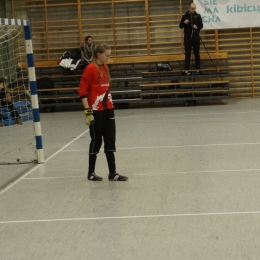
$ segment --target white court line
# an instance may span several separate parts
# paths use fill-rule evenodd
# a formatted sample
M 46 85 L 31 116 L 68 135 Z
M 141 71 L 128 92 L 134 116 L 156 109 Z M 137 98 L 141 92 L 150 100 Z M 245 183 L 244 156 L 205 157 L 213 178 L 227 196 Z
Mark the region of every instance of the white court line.
M 149 146 L 139 147 L 121 148 L 117 148 L 117 150 L 127 150 L 144 149 L 156 149 L 173 148 L 177 148 L 194 147 L 203 147 L 220 146 L 231 146 L 248 145 L 260 145 L 260 142 L 257 142 L 253 143 L 236 143 L 218 144 L 206 144 L 188 145 L 182 145 L 164 146 Z M 82 150 L 63 150 L 63 152 L 85 152 L 89 150 L 84 149 Z M 104 149 L 99 149 L 102 150 Z
M 82 178 L 86 179 L 86 175 L 82 176 L 70 176 L 54 177 L 24 177 L 23 180 L 39 180 L 43 179 L 41 180 L 50 179 L 67 179 L 78 178 Z
M 197 171 L 191 171 L 177 172 L 179 171 L 175 172 L 161 173 L 157 173 L 141 174 L 131 174 L 134 175 L 139 175 L 137 176 L 146 175 L 163 175 L 163 174 L 167 175 L 172 174 L 183 174 L 200 173 L 215 173 L 232 172 L 245 172 L 256 171 L 260 171 L 260 167 L 259 169 L 231 169 L 227 170 L 229 169 L 223 170 L 213 170 Z
M 248 145 L 259 145 L 260 143 L 260 142 L 255 142 L 257 143 L 237 143 L 219 144 L 206 144 L 188 145 L 184 145 L 166 146 L 162 146 L 140 147 L 122 148 L 117 148 L 117 150 L 125 150 L 142 149 L 150 149 L 173 148 L 178 148 L 195 147 L 204 147 L 221 146 L 231 146 Z M 64 150 L 67 151 L 69 150 Z
M 186 174 L 205 173 L 215 173 L 234 172 L 247 172 L 260 171 L 260 167 L 259 169 L 238 169 L 214 170 L 196 171 L 192 171 L 176 172 L 156 173 L 146 173 L 140 174 L 134 173 L 136 174 L 130 174 L 133 176 L 146 176 L 157 175 L 161 175 L 180 174 Z M 54 179 L 58 179 L 77 178 L 86 178 L 86 176 L 63 176 L 61 177 L 26 177 L 22 180 L 37 180 Z
M 254 110 L 250 111 L 251 110 L 247 111 L 231 111 L 227 112 L 225 111 L 221 112 L 203 113 L 199 113 L 199 110 L 198 113 L 189 113 L 191 114 L 180 112 L 183 114 L 170 114 L 172 115 L 160 114 L 156 115 L 158 118 L 158 116 L 163 117 L 175 117 L 192 116 L 202 116 L 215 115 L 219 115 L 226 114 L 224 115 L 231 114 L 239 114 L 256 113 L 260 113 L 260 110 Z M 135 113 L 131 114 L 128 114 L 124 116 L 116 116 L 116 118 L 139 118 L 150 117 L 154 118 L 155 115 L 144 115 L 142 116 L 134 115 Z M 176 113 L 178 113 L 177 111 Z
M 100 220 L 104 220 L 125 219 L 134 219 L 151 218 L 182 217 L 191 217 L 216 216 L 237 215 L 256 214 L 260 214 L 260 211 L 251 211 L 247 212 L 230 212 L 210 213 L 205 213 L 177 214 L 157 215 L 153 215 L 133 216 L 123 216 L 107 217 L 77 218 L 56 219 L 52 219 L 32 220 L 10 221 L 0 221 L 0 224 L 13 224 L 24 223 L 55 222 L 75 221 L 79 221 Z
M 1 195 L 5 192 L 11 188 L 23 179 L 33 172 L 37 169 L 43 166 L 45 164 L 41 164 L 34 166 L 32 169 L 26 172 L 21 176 L 13 182 L 12 183 L 8 185 L 0 191 L 0 195 Z M 56 152 L 47 158 L 45 161 L 46 162 L 50 160 L 54 157 L 61 152 L 70 145 L 77 140 L 87 133 L 90 130 L 88 129 L 77 137 L 65 145 L 60 149 Z

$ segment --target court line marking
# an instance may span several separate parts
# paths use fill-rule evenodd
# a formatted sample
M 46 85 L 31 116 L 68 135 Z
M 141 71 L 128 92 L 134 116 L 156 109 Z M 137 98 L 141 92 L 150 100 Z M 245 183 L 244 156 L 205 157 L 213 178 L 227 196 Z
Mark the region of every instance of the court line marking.
M 255 168 L 257 169 L 237 169 L 221 170 L 212 170 L 196 171 L 185 171 L 181 172 L 179 171 L 175 172 L 161 173 L 157 173 L 141 174 L 131 174 L 134 175 L 150 175 L 167 174 L 183 174 L 200 173 L 215 173 L 232 172 L 245 172 L 249 171 L 247 172 L 254 171 L 260 171 L 260 167 L 259 169 Z
M 195 147 L 204 147 L 221 146 L 231 146 L 248 145 L 260 145 L 260 142 L 257 142 L 253 143 L 237 143 L 219 144 L 204 144 L 186 145 L 182 145 L 164 146 L 151 146 L 137 147 L 121 148 L 117 148 L 117 150 L 127 150 L 144 149 L 156 149 L 173 148 L 178 148 Z M 63 150 L 63 152 L 84 152 L 88 151 L 87 149 L 84 149 L 80 150 Z M 100 149 L 101 151 L 104 149 Z
M 164 114 L 148 115 L 139 116 L 135 114 L 138 112 L 133 112 L 132 114 L 122 115 L 116 115 L 116 118 L 132 118 L 137 117 L 135 118 L 153 117 L 157 116 L 164 117 L 174 117 L 193 116 L 202 116 L 215 115 L 219 115 L 226 114 L 224 115 L 231 114 L 239 114 L 256 113 L 260 113 L 260 110 L 248 110 L 246 111 L 231 111 L 227 112 L 225 111 L 221 112 L 203 113 L 199 113 L 201 111 L 198 111 L 198 113 L 185 113 L 184 111 L 177 112 L 179 111 L 174 111 L 177 113 L 182 113 L 180 114 L 176 114 L 166 115 Z M 168 112 L 167 110 L 166 112 Z
M 260 167 L 259 169 L 255 168 L 257 169 L 238 169 L 220 170 L 216 170 L 192 171 L 174 172 L 158 173 L 150 173 L 136 174 L 131 174 L 131 176 L 144 176 L 157 175 L 161 175 L 180 174 L 207 173 L 212 173 L 237 172 L 249 172 L 260 171 Z M 37 180 L 54 179 L 59 179 L 80 178 L 84 178 L 85 180 L 86 176 L 81 175 L 83 176 L 71 176 L 53 177 L 26 177 L 22 180 Z
M 0 196 L 8 190 L 18 183 L 23 179 L 33 172 L 37 169 L 43 166 L 44 164 L 45 163 L 34 166 L 34 167 L 28 171 L 27 171 L 17 179 L 13 182 L 8 185 L 0 191 Z M 88 129 L 74 139 L 72 140 L 57 151 L 46 159 L 45 158 L 45 162 L 47 162 L 57 155 L 74 142 L 80 138 L 84 135 L 90 130 Z
M 163 125 L 169 124 L 167 125 L 174 124 L 195 124 L 209 124 L 207 123 L 216 124 L 223 123 L 230 124 L 234 123 L 241 124 L 241 123 L 246 124 L 260 124 L 260 121 L 232 121 L 228 120 L 224 121 L 213 121 L 210 120 L 206 121 L 170 121 L 172 122 L 166 121 L 146 121 L 124 122 L 120 122 L 117 124 L 122 125 L 132 124 L 130 125 L 137 124 L 165 124 Z
M 125 219 L 132 219 L 153 218 L 164 218 L 169 217 L 167 218 L 174 217 L 192 217 L 215 216 L 236 215 L 247 215 L 252 214 L 250 215 L 256 214 L 260 214 L 260 211 L 248 211 L 246 212 L 234 212 L 206 213 L 197 213 L 177 214 L 157 215 L 153 215 L 133 216 L 125 216 L 105 217 L 99 217 L 79 218 L 74 218 L 54 219 L 29 220 L 11 221 L 0 221 L 0 224 L 14 224 L 25 223 L 56 222 L 75 221 L 79 221 L 100 220 L 104 220 Z
M 86 179 L 88 177 L 85 175 L 81 175 L 83 176 L 70 176 L 54 177 L 49 176 L 51 177 L 24 177 L 23 180 L 38 180 L 53 179 L 70 179 L 75 178 L 79 179 L 77 178 L 82 178 Z

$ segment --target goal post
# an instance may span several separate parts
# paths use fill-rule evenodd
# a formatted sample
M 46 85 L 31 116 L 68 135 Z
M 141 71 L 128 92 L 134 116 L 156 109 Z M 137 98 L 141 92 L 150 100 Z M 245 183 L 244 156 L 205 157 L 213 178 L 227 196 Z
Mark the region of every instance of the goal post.
M 11 83 L 19 87 L 10 90 L 10 93 L 17 93 L 11 98 L 13 103 L 15 99 L 19 109 L 19 104 L 24 103 L 24 101 L 21 97 L 22 95 L 29 97 L 29 101 L 25 103 L 30 103 L 33 125 L 33 134 L 35 137 L 35 143 L 31 145 L 34 146 L 36 158 L 32 159 L 33 162 L 44 163 L 44 156 L 42 136 L 40 117 L 38 96 L 37 93 L 36 77 L 34 63 L 34 58 L 31 33 L 30 22 L 31 21 L 27 20 L 0 18 L 0 46 L 5 44 L 5 48 L 0 53 L 3 57 L 3 62 L 6 58 L 5 64 L 1 64 L 0 73 L 0 77 L 5 78 Z M 0 128 L 0 134 L 2 130 L 5 133 L 14 132 L 20 139 L 20 132 L 8 131 L 6 130 L 8 127 L 18 129 L 17 131 L 22 131 L 21 129 L 26 127 L 25 123 L 20 126 L 15 126 L 11 125 Z M 14 42 L 14 40 L 17 36 L 18 32 L 10 30 L 10 28 L 15 28 L 19 27 L 23 33 L 24 42 Z M 27 64 L 25 75 L 14 76 L 18 72 L 15 70 L 19 68 L 19 64 Z M 15 156 L 18 163 L 23 163 L 24 160 L 20 160 L 21 155 L 16 155 L 13 150 L 10 161 L 13 163 Z M 27 149 L 15 147 L 20 153 Z M 22 48 L 25 53 L 20 53 L 21 48 L 17 45 L 23 45 Z M 13 53 L 11 54 L 5 53 L 10 49 Z M 14 57 L 11 63 L 8 59 L 12 56 Z M 27 163 L 31 159 L 25 159 Z M 22 83 L 20 83 L 19 79 L 22 79 Z M 20 93 L 22 88 L 24 93 Z M 10 46 L 14 43 L 14 47 Z M 9 146 L 9 144 L 5 144 L 5 146 Z M 10 37 L 12 33 L 14 36 Z M 7 165 L 9 162 L 7 158 Z M 2 149 L 6 150 L 3 146 Z M 28 133 L 24 135 L 28 136 Z M 11 40 L 8 41 L 9 37 Z M 23 72 L 24 68 L 21 69 Z

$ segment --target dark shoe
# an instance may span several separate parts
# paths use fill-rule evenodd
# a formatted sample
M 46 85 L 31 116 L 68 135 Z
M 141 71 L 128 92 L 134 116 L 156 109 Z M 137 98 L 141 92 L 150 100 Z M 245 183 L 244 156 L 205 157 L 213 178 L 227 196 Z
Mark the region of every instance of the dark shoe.
M 198 69 L 195 73 L 195 75 L 201 75 L 203 73 L 200 71 Z
M 119 173 L 115 173 L 113 174 L 109 174 L 108 177 L 109 181 L 127 181 L 128 179 L 128 177 L 117 174 Z
M 16 123 L 20 125 L 24 124 L 23 123 L 21 117 L 17 117 L 16 119 Z
M 190 76 L 191 75 L 189 71 L 185 71 L 185 75 L 188 76 Z
M 95 181 L 102 181 L 103 179 L 103 178 L 99 176 L 94 173 L 88 175 L 88 180 Z
M 2 123 L 0 123 L 0 127 L 4 127 L 4 124 Z

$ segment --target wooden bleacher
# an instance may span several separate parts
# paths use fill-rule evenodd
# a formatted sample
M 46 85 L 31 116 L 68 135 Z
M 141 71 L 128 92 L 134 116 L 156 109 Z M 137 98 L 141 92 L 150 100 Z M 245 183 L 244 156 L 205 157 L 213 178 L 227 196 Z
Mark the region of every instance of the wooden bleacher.
M 136 102 L 138 103 L 150 101 L 174 101 L 189 100 L 212 99 L 220 99 L 229 97 L 229 82 L 223 79 L 228 75 L 228 56 L 226 52 L 218 53 L 201 53 L 202 75 L 195 75 L 195 71 L 191 70 L 191 76 L 183 75 L 182 66 L 183 68 L 184 55 L 162 55 L 140 56 L 118 57 L 111 57 L 108 62 L 112 80 L 111 92 L 113 96 L 114 103 L 127 103 Z M 76 105 L 82 105 L 78 96 L 77 91 L 82 72 L 79 68 L 74 73 L 59 66 L 56 61 L 35 61 L 36 78 L 45 77 L 50 78 L 54 84 L 54 88 L 50 89 L 38 89 L 40 103 L 40 107 L 47 105 L 43 101 L 48 101 L 49 105 L 57 106 Z M 173 69 L 170 71 L 156 71 L 155 64 L 159 62 L 168 62 Z

